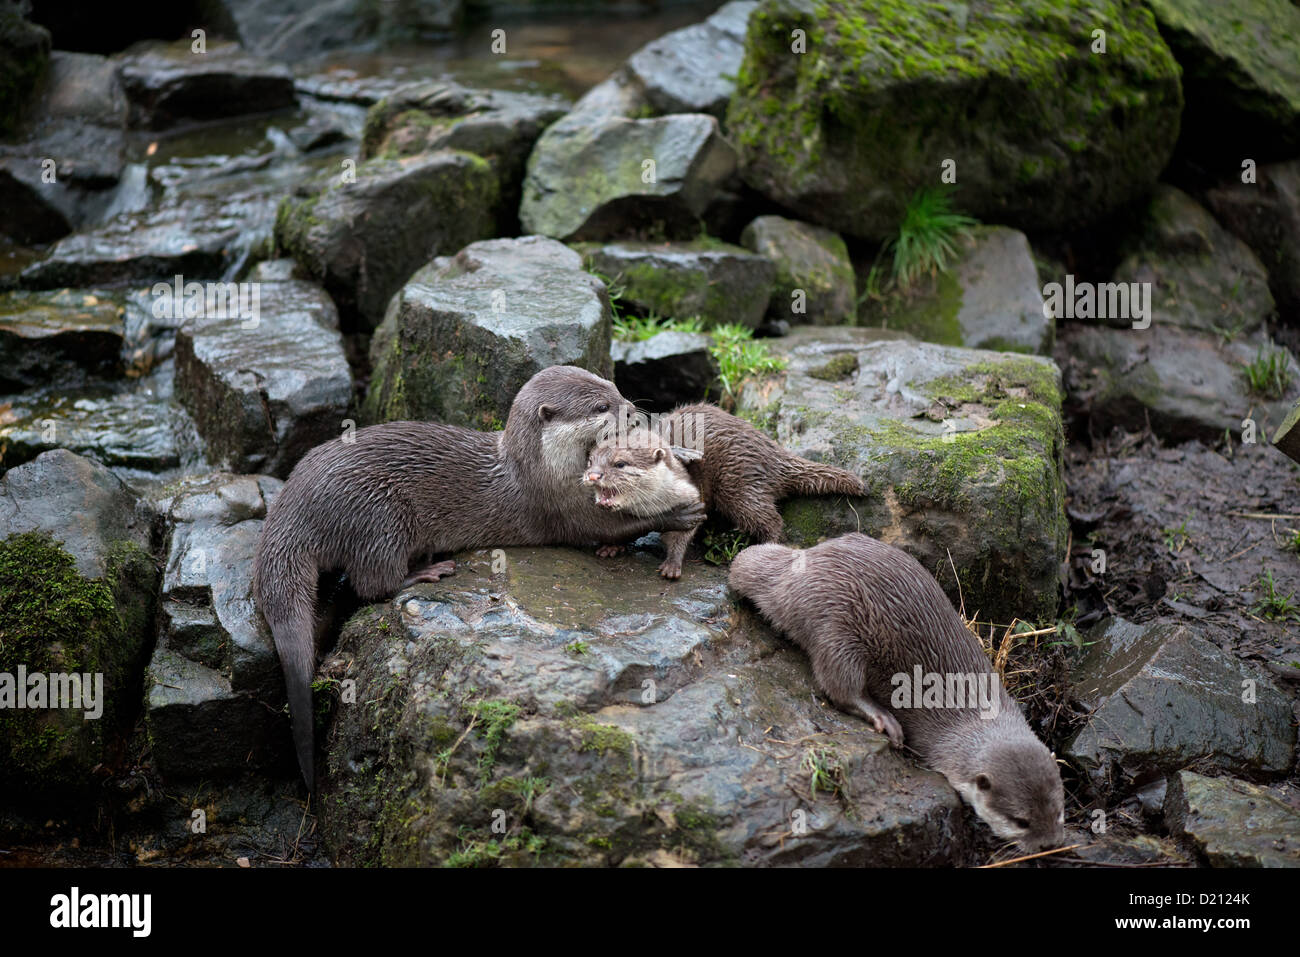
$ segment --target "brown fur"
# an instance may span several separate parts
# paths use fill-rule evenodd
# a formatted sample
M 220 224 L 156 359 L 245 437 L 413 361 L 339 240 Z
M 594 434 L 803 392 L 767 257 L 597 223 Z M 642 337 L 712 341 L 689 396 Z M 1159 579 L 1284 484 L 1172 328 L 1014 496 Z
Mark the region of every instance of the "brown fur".
M 975 637 L 965 627 L 934 577 L 903 551 L 863 535 L 849 534 L 801 551 L 773 544 L 749 547 L 737 555 L 730 569 L 730 588 L 753 601 L 763 615 L 809 654 L 816 683 L 837 707 L 865 718 L 899 745 L 903 738 L 930 766 L 941 772 L 1000 836 L 1012 838 L 1031 850 L 1061 844 L 1063 796 L 1059 770 L 1049 750 L 1033 735 L 1016 703 L 1006 692 Z M 970 707 L 892 707 L 895 674 L 911 676 L 918 665 L 923 673 L 991 675 L 998 694 L 997 716 L 987 717 Z
M 310 679 L 315 670 L 316 584 L 321 570 L 342 570 L 361 599 L 378 601 L 407 584 L 451 573 L 445 564 L 411 571 L 426 556 L 477 547 L 558 544 L 581 545 L 640 535 L 666 524 L 688 529 L 704 517 L 699 505 L 654 519 L 600 509 L 580 480 L 589 450 L 631 407 L 610 382 L 577 367 L 555 366 L 536 374 L 515 396 L 504 433 L 488 433 L 429 422 L 391 422 L 358 430 L 350 443 L 334 439 L 311 450 L 299 461 L 268 511 L 255 557 L 254 586 L 257 605 L 271 628 L 285 674 L 296 749 L 308 788 L 314 786 Z

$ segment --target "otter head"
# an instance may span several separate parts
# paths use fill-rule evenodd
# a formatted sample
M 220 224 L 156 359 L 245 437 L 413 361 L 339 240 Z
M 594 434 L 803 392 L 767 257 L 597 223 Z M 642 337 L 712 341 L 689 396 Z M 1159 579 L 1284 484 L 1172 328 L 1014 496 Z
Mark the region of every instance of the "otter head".
M 557 480 L 570 481 L 581 475 L 591 449 L 603 438 L 616 432 L 619 424 L 635 414 L 635 407 L 624 399 L 612 383 L 575 366 L 553 366 L 536 373 L 520 390 L 512 404 L 506 428 L 506 442 L 515 456 L 537 458 Z
M 1058 766 L 1050 751 L 1039 740 L 996 740 L 984 748 L 966 771 L 950 776 L 951 783 L 998 836 L 1016 842 L 1028 852 L 1059 846 L 1064 843 L 1063 789 Z
M 656 433 L 644 428 L 636 428 L 629 432 L 606 438 L 595 446 L 587 460 L 583 483 L 594 488 L 598 506 L 644 516 L 653 516 L 700 500 L 700 494 L 682 463 L 699 458 L 699 453 L 688 449 L 670 446 Z

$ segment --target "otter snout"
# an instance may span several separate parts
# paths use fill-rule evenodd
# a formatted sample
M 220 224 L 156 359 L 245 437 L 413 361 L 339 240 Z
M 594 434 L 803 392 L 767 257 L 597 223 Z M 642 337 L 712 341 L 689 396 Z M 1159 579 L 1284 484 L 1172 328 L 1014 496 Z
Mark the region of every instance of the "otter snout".
M 583 477 L 584 484 L 596 484 L 603 480 L 604 474 L 602 470 L 595 468 L 591 468 L 586 471 Z

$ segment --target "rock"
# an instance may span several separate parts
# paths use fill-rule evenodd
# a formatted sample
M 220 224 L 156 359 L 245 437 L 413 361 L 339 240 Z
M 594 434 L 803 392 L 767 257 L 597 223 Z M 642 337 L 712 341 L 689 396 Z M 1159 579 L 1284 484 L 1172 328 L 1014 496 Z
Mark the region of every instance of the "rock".
M 589 269 L 614 280 L 623 287 L 622 300 L 640 311 L 678 319 L 698 317 L 708 326 L 734 322 L 753 328 L 759 324 L 767 307 L 776 269 L 767 258 L 711 238 L 668 243 L 622 242 L 603 244 L 583 244 L 579 248 Z
M 0 390 L 17 390 L 57 383 L 67 386 L 81 384 L 88 377 L 108 377 L 120 375 L 123 370 L 124 322 L 125 307 L 121 295 L 99 290 L 88 291 L 64 289 L 54 292 L 0 292 Z
M 631 119 L 621 116 L 601 116 L 608 107 L 602 98 L 616 95 L 600 88 L 582 98 L 571 113 L 548 128 L 539 139 L 529 159 L 519 214 L 523 230 L 562 239 L 602 239 L 654 226 L 665 235 L 686 237 L 698 233 L 698 218 L 735 169 L 735 153 L 721 135 L 716 117 L 699 114 L 681 114 L 651 119 Z
M 1255 183 L 1242 183 L 1238 174 L 1206 192 L 1203 200 L 1220 223 L 1249 246 L 1267 270 L 1270 289 L 1286 321 L 1292 324 L 1300 323 L 1300 159 L 1282 163 L 1258 166 Z
M 765 426 L 781 444 L 801 456 L 843 467 L 861 476 L 870 492 L 860 500 L 840 497 L 794 498 L 782 505 L 786 534 L 792 544 L 807 545 L 851 531 L 860 531 L 907 550 L 937 578 L 955 604 L 994 622 L 1054 620 L 1068 531 L 1064 510 L 1060 376 L 1051 360 L 907 341 L 877 330 L 802 327 L 786 339 L 770 340 L 771 352 L 788 360 L 786 372 L 744 384 L 738 403 L 740 413 Z
M 1089 712 L 1087 721 L 1067 745 L 1062 755 L 1081 769 L 1095 786 L 1108 793 L 1126 790 L 1135 782 L 1183 768 L 1198 760 L 1230 771 L 1281 774 L 1292 768 L 1296 738 L 1289 700 L 1266 678 L 1255 674 L 1186 625 L 1159 623 L 1139 626 L 1120 619 L 1107 619 L 1090 632 L 1091 649 L 1072 674 L 1071 694 Z M 1249 692 L 1256 700 L 1244 702 Z
M 37 802 L 44 810 L 80 807 L 95 792 L 97 767 L 111 760 L 113 744 L 132 718 L 139 689 L 140 660 L 151 631 L 157 572 L 147 548 L 153 516 L 108 469 L 63 450 L 47 453 L 0 476 L 0 631 L 5 637 L 0 653 L 0 774 L 8 801 L 17 804 Z M 38 698 L 33 697 L 37 685 L 49 688 Z M 56 675 L 78 675 L 64 683 Z M 53 703 L 60 689 L 69 696 Z M 14 694 L 24 695 L 21 710 Z
M 1295 461 L 1300 462 L 1300 430 L 1296 427 L 1300 420 L 1300 399 L 1298 399 L 1279 427 L 1275 431 L 1271 441 L 1278 449 Z
M 777 270 L 768 311 L 772 318 L 828 325 L 852 323 L 856 316 L 856 280 L 843 238 L 828 230 L 775 215 L 757 217 L 746 226 L 740 238 L 741 244 L 751 251 L 772 261 Z
M 489 160 L 496 174 L 502 222 L 499 227 L 503 235 L 516 235 L 521 188 L 528 156 L 542 130 L 565 114 L 570 104 L 556 97 L 506 91 L 469 89 L 452 82 L 421 82 L 400 88 L 371 108 L 367 115 L 362 145 L 363 156 L 393 158 L 444 149 L 465 150 Z
M 30 95 L 48 65 L 51 43 L 49 31 L 24 19 L 17 8 L 6 3 L 0 10 L 0 75 L 6 79 L 0 90 L 0 134 L 8 133 L 17 126 Z
M 1207 332 L 1226 338 L 1257 333 L 1274 311 L 1274 302 L 1268 287 L 1268 274 L 1249 247 L 1220 226 L 1204 208 L 1178 189 L 1162 184 L 1157 188 L 1132 249 L 1121 262 L 1112 277 L 1113 283 L 1150 283 L 1151 322 Z M 1133 315 L 1106 318 L 1107 325 L 1132 328 Z
M 403 0 L 397 3 L 370 4 L 365 0 L 334 0 L 325 4 L 314 0 L 225 0 L 245 45 L 262 55 L 293 62 L 308 58 L 329 50 L 377 41 L 390 42 L 419 39 L 429 34 L 442 34 L 457 28 L 462 12 L 462 0 Z
M 130 102 L 132 126 L 156 130 L 171 126 L 181 120 L 207 120 L 287 108 L 295 104 L 293 73 L 285 66 L 269 63 L 243 52 L 237 43 L 208 43 L 204 52 L 194 52 L 191 39 L 186 38 L 171 44 L 149 44 L 135 47 L 121 58 L 120 76 Z
M 1172 833 L 1185 838 L 1212 867 L 1300 867 L 1300 811 L 1285 799 L 1286 789 L 1264 787 L 1231 778 L 1212 778 L 1188 771 L 1180 771 L 1170 776 L 1165 805 L 1166 823 Z
M 1182 69 L 1185 100 L 1198 106 L 1183 115 L 1180 150 L 1203 161 L 1208 155 L 1221 156 L 1235 166 L 1245 157 L 1265 159 L 1289 156 L 1300 143 L 1300 10 L 1286 0 L 1254 0 L 1225 7 L 1210 0 L 1147 0 L 1159 28 Z
M 400 419 L 426 419 L 487 430 L 503 427 L 516 391 L 535 373 L 553 364 L 579 365 L 607 378 L 611 377 L 609 304 L 602 282 L 581 269 L 581 257 L 561 244 L 538 236 L 475 242 L 451 258 L 440 258 L 418 271 L 393 299 L 386 316 L 371 342 L 373 372 L 362 415 L 370 423 Z
M 639 342 L 614 342 L 610 348 L 614 364 L 614 382 L 624 396 L 649 411 L 666 412 L 681 404 L 703 401 L 716 389 L 718 365 L 710 350 L 713 340 L 709 334 L 666 331 Z
M 357 680 L 357 704 L 340 704 L 329 736 L 323 819 L 327 843 L 337 864 L 743 865 L 936 865 L 962 862 L 969 844 L 957 796 L 939 775 L 916 767 L 860 722 L 815 702 L 806 658 L 729 605 L 722 569 L 689 568 L 683 581 L 664 592 L 645 553 L 607 563 L 568 549 L 508 550 L 459 556 L 456 577 L 360 612 L 345 628 L 332 676 Z M 805 760 L 821 751 L 821 765 L 842 783 L 844 794 L 811 793 Z M 492 832 L 494 809 L 505 811 L 506 834 Z
M 441 150 L 434 153 L 392 160 L 374 159 L 357 167 L 355 182 L 334 184 L 309 198 L 286 198 L 277 212 L 275 235 L 277 244 L 301 263 L 337 302 L 345 329 L 371 329 L 380 322 L 390 299 L 420 266 L 436 256 L 449 254 L 492 233 L 498 211 L 497 179 L 488 162 L 477 156 L 461 151 Z
M 732 0 L 703 22 L 673 31 L 644 46 L 630 57 L 626 65 L 627 72 L 644 88 L 646 99 L 660 114 L 707 113 L 722 119 L 735 86 L 735 77 L 743 59 L 745 32 L 750 15 L 759 4 L 750 0 Z
M 840 0 L 815 6 L 795 0 L 768 0 L 752 15 L 744 59 L 726 123 L 739 151 L 745 181 L 802 218 L 876 242 L 892 236 L 914 191 L 933 183 L 948 159 L 956 164 L 955 208 L 985 219 L 1025 229 L 1069 230 L 1122 209 L 1149 190 L 1172 154 L 1183 104 L 1178 69 L 1145 7 L 1116 0 L 1100 0 L 1085 7 L 1027 5 L 1011 0 L 953 5 L 878 4 L 869 9 Z M 792 30 L 805 31 L 808 54 L 791 55 Z M 1107 29 L 1106 55 L 1090 52 L 1099 23 Z
M 167 560 L 163 582 L 160 638 L 149 667 L 145 709 L 153 756 L 163 774 L 170 779 L 230 774 L 280 765 L 290 751 L 286 718 L 266 704 L 284 700 L 278 661 L 269 630 L 254 607 L 252 587 L 253 555 L 268 503 L 283 483 L 267 476 L 215 473 L 187 480 L 159 503 L 168 525 Z
M 167 280 L 181 274 L 185 281 L 222 278 L 227 267 L 250 242 L 268 233 L 275 214 L 275 197 L 265 187 L 233 192 L 226 197 L 173 195 L 163 200 L 156 208 L 124 213 L 95 228 L 68 236 L 53 245 L 47 256 L 22 270 L 20 283 L 28 289 L 79 288 Z
M 1124 330 L 1071 323 L 1062 327 L 1056 351 L 1064 371 L 1071 419 L 1090 420 L 1097 435 L 1117 426 L 1134 431 L 1145 429 L 1148 420 L 1153 430 L 1167 442 L 1196 437 L 1209 441 L 1222 439 L 1225 430 L 1237 434 L 1249 416 L 1257 428 L 1271 430 L 1284 420 L 1291 399 L 1300 394 L 1293 379 L 1299 365 L 1288 350 L 1271 347 L 1258 338 L 1224 340 L 1214 336 L 1166 326 L 1157 330 Z M 1247 367 L 1266 360 L 1273 354 L 1294 373 L 1281 398 L 1252 393 L 1247 376 Z
M 281 282 L 305 278 L 301 269 L 296 261 L 290 258 L 281 258 L 272 260 L 265 260 L 255 265 L 248 275 L 248 282 Z
M 300 457 L 319 443 L 341 436 L 352 395 L 352 382 L 331 300 L 318 288 L 306 282 L 267 283 L 260 287 L 260 314 L 254 321 L 212 314 L 187 321 L 176 335 L 176 392 L 206 442 L 209 459 L 241 472 L 263 471 L 285 477 Z

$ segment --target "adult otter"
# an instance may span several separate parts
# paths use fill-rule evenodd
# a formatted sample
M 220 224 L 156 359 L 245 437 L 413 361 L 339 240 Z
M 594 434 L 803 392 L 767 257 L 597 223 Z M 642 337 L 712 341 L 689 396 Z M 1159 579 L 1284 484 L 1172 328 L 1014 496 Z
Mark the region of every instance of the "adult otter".
M 1014 700 L 1009 696 L 974 636 L 966 629 L 934 577 L 905 552 L 863 535 L 848 534 L 802 551 L 770 544 L 745 548 L 734 558 L 729 577 L 730 588 L 752 600 L 761 613 L 809 654 L 816 683 L 838 708 L 863 717 L 898 747 L 906 740 L 928 765 L 941 772 L 999 837 L 1014 840 L 1031 851 L 1063 843 L 1063 790 L 1058 767 L 1051 753 L 1033 734 Z M 919 678 L 926 682 L 924 698 L 912 684 Z
M 635 487 L 650 463 L 645 456 L 660 448 L 672 451 L 664 464 L 670 469 L 684 466 L 710 513 L 717 513 L 760 542 L 781 540 L 784 526 L 776 502 L 791 495 L 845 494 L 862 496 L 866 490 L 860 478 L 841 468 L 807 460 L 785 449 L 751 424 L 713 405 L 703 403 L 679 407 L 654 426 L 664 440 L 656 444 L 640 436 L 630 448 L 625 436 L 611 436 L 593 450 L 584 481 L 597 487 L 599 504 L 645 516 L 644 506 L 661 500 L 666 487 L 647 497 L 648 489 Z M 663 534 L 668 556 L 659 571 L 666 578 L 679 578 L 684 555 L 695 529 Z M 642 469 L 634 474 L 626 469 L 631 462 Z
M 352 441 L 332 440 L 314 448 L 299 461 L 268 511 L 255 556 L 254 589 L 257 604 L 271 629 L 285 675 L 295 747 L 308 789 L 314 786 L 311 677 L 315 670 L 316 588 L 321 570 L 342 570 L 362 600 L 381 599 L 414 582 L 434 580 L 453 571 L 452 562 L 443 562 L 412 569 L 417 558 L 476 547 L 563 544 L 577 545 L 634 537 L 656 528 L 691 529 L 705 514 L 698 502 L 654 518 L 619 514 L 598 507 L 580 481 L 588 451 L 632 407 L 610 382 L 577 367 L 555 365 L 534 375 L 515 396 L 504 432 L 490 433 L 429 422 L 396 421 L 357 430 Z

